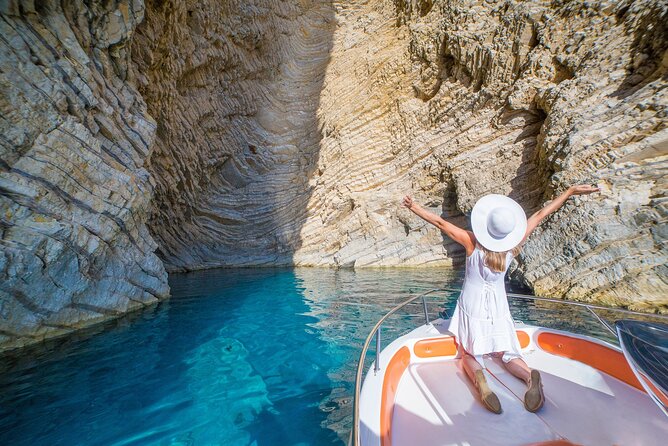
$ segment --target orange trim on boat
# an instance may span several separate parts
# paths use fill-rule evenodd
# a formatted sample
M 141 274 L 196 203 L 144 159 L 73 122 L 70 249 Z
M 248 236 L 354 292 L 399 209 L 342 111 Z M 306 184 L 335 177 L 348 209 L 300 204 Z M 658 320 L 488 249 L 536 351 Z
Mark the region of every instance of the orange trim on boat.
M 453 336 L 447 336 L 447 337 L 424 339 L 415 343 L 413 350 L 415 355 L 421 358 L 425 358 L 445 356 L 455 356 L 457 352 L 457 345 Z
M 516 332 L 521 348 L 525 348 L 529 345 L 530 341 L 530 337 L 529 336 L 526 332 L 519 330 L 516 331 Z
M 391 446 L 391 425 L 396 391 L 401 377 L 408 366 L 410 362 L 410 351 L 405 345 L 396 352 L 387 365 L 385 372 L 382 389 L 380 413 L 380 428 L 381 446 Z
M 644 390 L 631 369 L 622 353 L 613 349 L 584 339 L 576 338 L 560 334 L 543 332 L 539 334 L 537 338 L 537 344 L 545 351 L 560 356 L 569 358 L 588 365 L 620 380 L 644 392 Z
M 454 337 L 452 336 L 424 339 L 419 341 L 414 344 L 413 351 L 416 356 L 422 358 L 454 356 L 457 354 L 457 345 Z M 517 330 L 517 335 L 521 348 L 526 348 L 530 342 L 530 337 L 525 331 Z

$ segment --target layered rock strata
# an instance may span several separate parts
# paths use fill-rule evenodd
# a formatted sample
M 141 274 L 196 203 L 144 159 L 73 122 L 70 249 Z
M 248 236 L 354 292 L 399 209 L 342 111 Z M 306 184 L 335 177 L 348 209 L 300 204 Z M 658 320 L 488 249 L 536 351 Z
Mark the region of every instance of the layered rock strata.
M 464 227 L 469 210 L 479 197 L 491 192 L 512 195 L 530 214 L 574 182 L 595 182 L 603 188 L 600 195 L 571 200 L 528 241 L 513 274 L 541 294 L 666 311 L 666 205 L 668 5 L 659 1 L 402 1 L 197 1 L 33 2 L 15 0 L 2 2 L 0 186 L 2 236 L 0 344 L 21 345 L 156 301 L 168 294 L 165 271 L 241 265 L 404 266 L 461 264 L 463 252 L 398 205 L 405 193 Z
M 666 72 L 668 68 L 668 8 L 663 2 L 406 2 L 396 1 L 339 9 L 332 58 L 327 70 L 318 113 L 323 130 L 318 163 L 311 180 L 313 191 L 307 209 L 311 216 L 302 229 L 302 248 L 295 253 L 295 263 L 353 266 L 427 264 L 461 259 L 462 252 L 398 206 L 403 193 L 413 193 L 415 198 L 462 225 L 467 225 L 466 215 L 479 197 L 490 192 L 511 195 L 531 214 L 571 184 L 581 182 L 600 184 L 602 192 L 596 196 L 572 199 L 526 243 L 515 274 L 541 294 L 581 300 L 594 300 L 633 308 L 666 310 L 668 291 L 666 280 L 666 157 L 668 149 Z
M 160 254 L 169 269 L 176 270 L 222 266 L 291 264 L 293 252 L 301 246 L 299 234 L 307 215 L 307 204 L 311 188 L 308 180 L 317 164 L 320 136 L 317 114 L 325 71 L 332 49 L 332 35 L 335 29 L 334 10 L 329 1 L 319 0 L 296 2 L 270 0 L 240 1 L 222 3 L 213 1 L 167 2 L 148 2 L 145 22 L 139 27 L 132 46 L 139 88 L 147 102 L 149 111 L 159 124 L 149 170 L 157 183 L 150 229 L 160 246 Z
M 141 2 L 95 3 L 48 1 L 34 3 L 9 1 L 1 3 L 0 40 L 0 111 L 0 228 L 2 252 L 0 260 L 0 345 L 5 348 L 27 344 L 152 303 L 168 295 L 167 275 L 161 262 L 154 253 L 156 246 L 146 226 L 153 188 L 146 163 L 153 145 L 156 123 L 146 112 L 146 105 L 132 85 L 128 44 L 138 23 L 143 19 L 144 9 Z
M 267 1 L 225 9 L 202 4 L 150 7 L 133 49 L 144 96 L 164 131 L 159 131 L 151 167 L 158 184 L 152 227 L 169 270 L 256 264 L 280 264 L 354 266 L 440 265 L 461 262 L 462 251 L 398 206 L 403 193 L 414 193 L 417 199 L 465 227 L 472 204 L 487 192 L 510 194 L 531 213 L 573 182 L 596 182 L 604 189 L 600 196 L 575 199 L 543 226 L 526 246 L 515 275 L 541 293 L 577 299 L 593 299 L 641 308 L 665 306 L 666 286 L 662 269 L 666 262 L 664 193 L 666 97 L 666 7 L 660 2 L 625 3 L 531 2 L 304 2 L 298 7 Z

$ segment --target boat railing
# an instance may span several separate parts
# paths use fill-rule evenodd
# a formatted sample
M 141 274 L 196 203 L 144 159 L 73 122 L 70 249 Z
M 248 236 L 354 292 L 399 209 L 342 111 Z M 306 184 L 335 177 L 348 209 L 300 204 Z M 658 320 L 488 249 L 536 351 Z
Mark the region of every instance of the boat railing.
M 349 446 L 360 446 L 360 436 L 359 427 L 360 415 L 359 400 L 367 352 L 374 337 L 376 346 L 375 350 L 374 373 L 378 372 L 381 367 L 380 361 L 381 343 L 381 329 L 384 322 L 391 316 L 404 307 L 420 299 L 422 300 L 422 306 L 426 326 L 430 323 L 426 298 L 438 292 L 457 292 L 461 290 L 454 288 L 436 288 L 413 296 L 392 308 L 375 324 L 364 342 L 358 363 L 355 378 L 355 389 L 353 401 L 353 423 L 350 437 L 348 442 Z M 506 293 L 509 298 L 546 302 L 583 307 L 587 309 L 606 329 L 616 337 L 616 332 L 596 311 L 601 310 L 644 317 L 650 317 L 668 321 L 668 315 L 638 312 L 630 310 L 581 302 L 514 293 Z
M 381 333 L 382 324 L 391 316 L 399 310 L 417 300 L 422 299 L 425 320 L 425 324 L 430 324 L 426 300 L 427 296 L 440 291 L 449 291 L 445 288 L 439 288 L 430 290 L 411 297 L 389 310 L 375 325 L 367 337 L 363 345 L 358 364 L 355 379 L 355 390 L 353 404 L 353 424 L 349 444 L 360 445 L 359 432 L 359 398 L 366 355 L 372 339 L 376 337 L 376 346 L 374 366 L 374 373 L 378 372 L 380 369 Z

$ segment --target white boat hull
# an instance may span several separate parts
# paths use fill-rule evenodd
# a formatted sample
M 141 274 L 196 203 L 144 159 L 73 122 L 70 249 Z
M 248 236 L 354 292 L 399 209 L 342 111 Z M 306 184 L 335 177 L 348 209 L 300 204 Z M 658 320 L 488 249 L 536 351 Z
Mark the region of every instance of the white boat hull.
M 499 359 L 485 356 L 484 360 L 489 383 L 501 401 L 503 413 L 499 415 L 488 412 L 481 404 L 474 389 L 461 368 L 453 338 L 447 330 L 449 321 L 440 319 L 431 324 L 420 327 L 393 342 L 380 353 L 380 369 L 376 374 L 372 367 L 365 377 L 360 396 L 360 439 L 363 446 L 444 445 L 528 445 L 533 444 L 644 445 L 665 444 L 668 434 L 668 420 L 642 389 L 618 348 L 593 338 L 534 326 L 518 325 L 518 333 L 528 365 L 541 371 L 546 399 L 544 407 L 536 414 L 525 411 L 523 404 L 525 385 L 506 371 Z

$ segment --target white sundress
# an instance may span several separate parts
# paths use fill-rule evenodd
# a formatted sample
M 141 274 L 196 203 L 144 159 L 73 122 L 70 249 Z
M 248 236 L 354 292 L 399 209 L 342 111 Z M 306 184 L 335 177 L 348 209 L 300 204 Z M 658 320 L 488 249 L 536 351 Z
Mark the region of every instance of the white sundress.
M 507 252 L 506 263 L 506 270 L 502 272 L 494 272 L 484 265 L 484 252 L 476 246 L 472 254 L 466 258 L 465 280 L 450 323 L 449 330 L 455 335 L 460 346 L 470 354 L 479 357 L 485 354 L 495 352 L 504 352 L 503 361 L 507 362 L 515 358 L 521 358 L 521 348 L 516 334 L 514 322 L 510 314 L 504 281 L 505 274 L 513 257 L 511 252 Z

